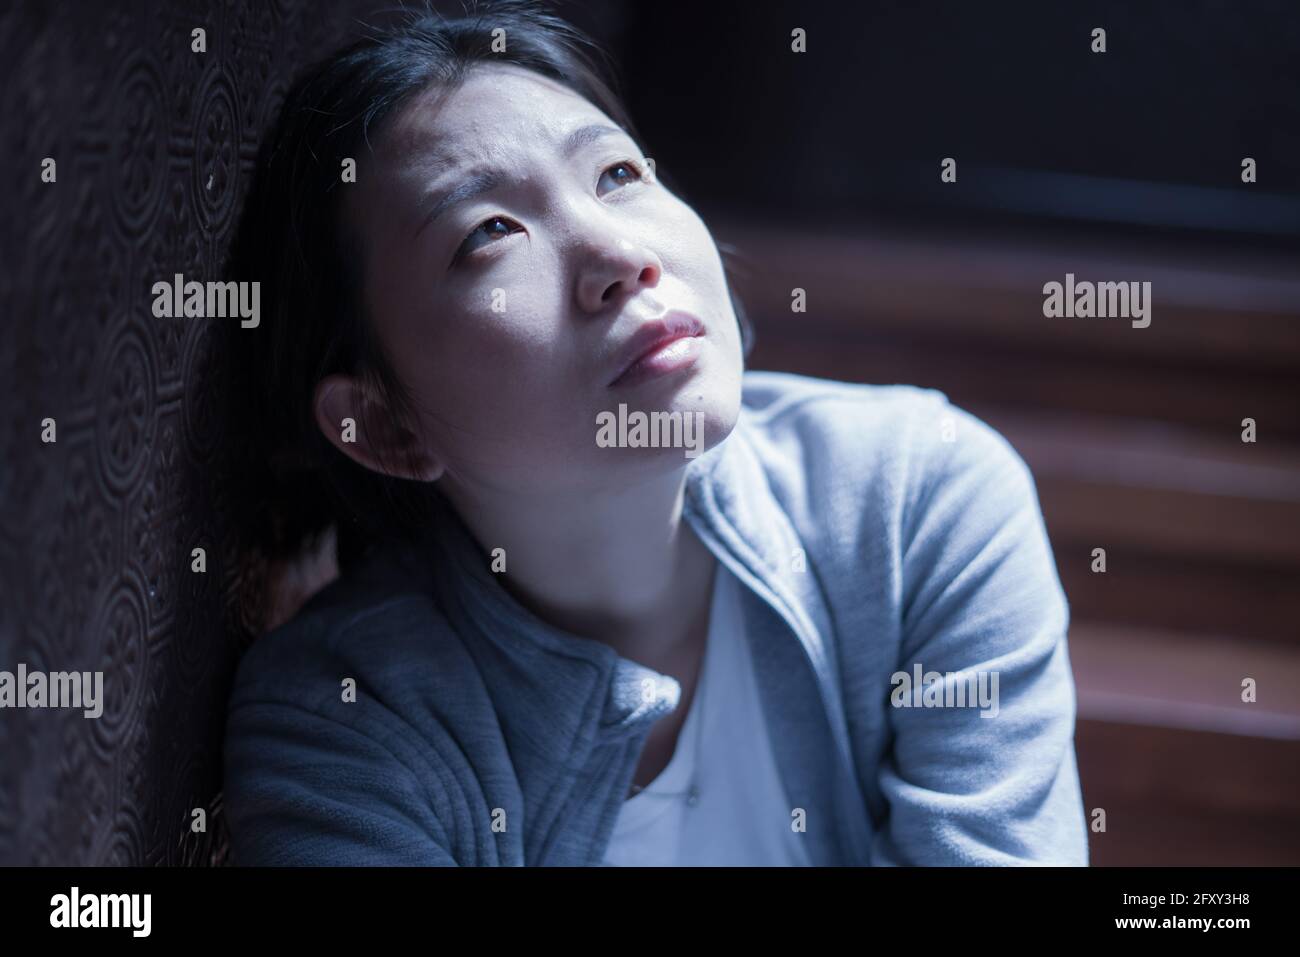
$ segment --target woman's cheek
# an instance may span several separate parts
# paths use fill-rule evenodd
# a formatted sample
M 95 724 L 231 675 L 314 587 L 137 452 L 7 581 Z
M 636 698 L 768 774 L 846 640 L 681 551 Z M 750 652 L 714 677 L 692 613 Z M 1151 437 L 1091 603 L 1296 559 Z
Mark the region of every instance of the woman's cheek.
M 713 270 L 712 266 L 718 255 L 715 242 L 705 223 L 691 207 L 682 204 L 667 235 L 666 243 L 677 275 L 690 276 L 693 285 L 697 285 L 702 277 Z

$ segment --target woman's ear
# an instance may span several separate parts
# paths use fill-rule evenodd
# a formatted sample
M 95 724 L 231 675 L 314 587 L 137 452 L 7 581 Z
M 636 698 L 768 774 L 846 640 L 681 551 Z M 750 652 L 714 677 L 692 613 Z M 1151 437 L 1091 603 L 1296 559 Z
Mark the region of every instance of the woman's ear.
M 331 374 L 318 383 L 314 393 L 313 404 L 315 420 L 323 435 L 347 456 L 372 471 L 401 478 L 433 482 L 446 470 L 435 456 L 410 429 L 398 424 L 394 415 L 365 383 L 356 378 L 340 374 Z

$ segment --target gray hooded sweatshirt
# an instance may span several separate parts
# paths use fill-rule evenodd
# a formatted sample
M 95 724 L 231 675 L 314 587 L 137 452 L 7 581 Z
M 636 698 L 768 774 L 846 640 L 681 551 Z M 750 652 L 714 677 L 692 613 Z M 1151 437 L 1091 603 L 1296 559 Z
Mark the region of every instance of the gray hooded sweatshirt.
M 1068 613 L 1030 472 L 1002 436 L 931 389 L 838 383 L 786 373 L 746 372 L 741 416 L 729 437 L 688 464 L 683 517 L 743 586 L 742 610 L 768 732 L 795 829 L 815 865 L 1087 865 L 1087 831 L 1074 751 L 1075 691 L 1067 650 Z M 225 747 L 225 796 L 235 864 L 590 866 L 600 864 L 651 726 L 680 702 L 680 684 L 594 641 L 550 627 L 513 599 L 491 569 L 491 557 L 444 501 L 438 523 L 415 544 L 384 542 L 310 600 L 292 620 L 257 639 L 241 661 L 228 707 Z

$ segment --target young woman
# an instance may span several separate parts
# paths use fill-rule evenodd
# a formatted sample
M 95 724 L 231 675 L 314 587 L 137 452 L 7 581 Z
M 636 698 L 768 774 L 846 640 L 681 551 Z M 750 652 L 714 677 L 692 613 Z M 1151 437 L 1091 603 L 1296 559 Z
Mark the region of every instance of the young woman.
M 285 623 L 258 637 L 242 660 L 228 710 L 225 798 L 235 863 L 513 865 L 750 865 L 1087 863 L 1086 831 L 1073 746 L 1075 697 L 1066 649 L 1067 611 L 1029 472 L 1003 438 L 932 390 L 855 385 L 743 370 L 748 333 L 713 237 L 694 210 L 661 180 L 578 33 L 532 6 L 497 2 L 459 19 L 420 18 L 362 41 L 316 67 L 291 90 L 262 158 L 230 264 L 230 278 L 262 281 L 261 326 L 232 333 L 244 456 L 249 544 L 279 556 L 336 529 L 341 574 Z

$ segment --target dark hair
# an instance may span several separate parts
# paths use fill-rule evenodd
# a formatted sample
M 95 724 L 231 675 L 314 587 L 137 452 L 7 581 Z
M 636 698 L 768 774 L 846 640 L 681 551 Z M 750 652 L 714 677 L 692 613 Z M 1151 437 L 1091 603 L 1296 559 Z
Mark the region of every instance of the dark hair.
M 338 371 L 367 379 L 402 421 L 410 421 L 411 401 L 361 309 L 363 277 L 341 217 L 341 163 L 358 155 L 402 104 L 434 83 L 453 90 L 476 62 L 513 63 L 557 80 L 589 100 L 640 142 L 618 94 L 605 53 L 575 28 L 531 2 L 491 0 L 450 19 L 427 10 L 403 15 L 396 25 L 377 30 L 311 67 L 293 84 L 264 143 L 226 268 L 227 279 L 261 282 L 261 321 L 256 328 L 233 327 L 229 340 L 231 414 L 237 437 L 232 474 L 237 486 L 234 512 L 241 555 L 250 548 L 272 562 L 295 557 L 335 526 L 341 568 L 377 537 L 415 531 L 428 519 L 429 483 L 383 476 L 350 460 L 319 433 L 311 407 L 316 383 Z M 741 303 L 732 295 L 747 355 L 752 335 Z M 492 51 L 494 29 L 506 29 L 506 52 Z

